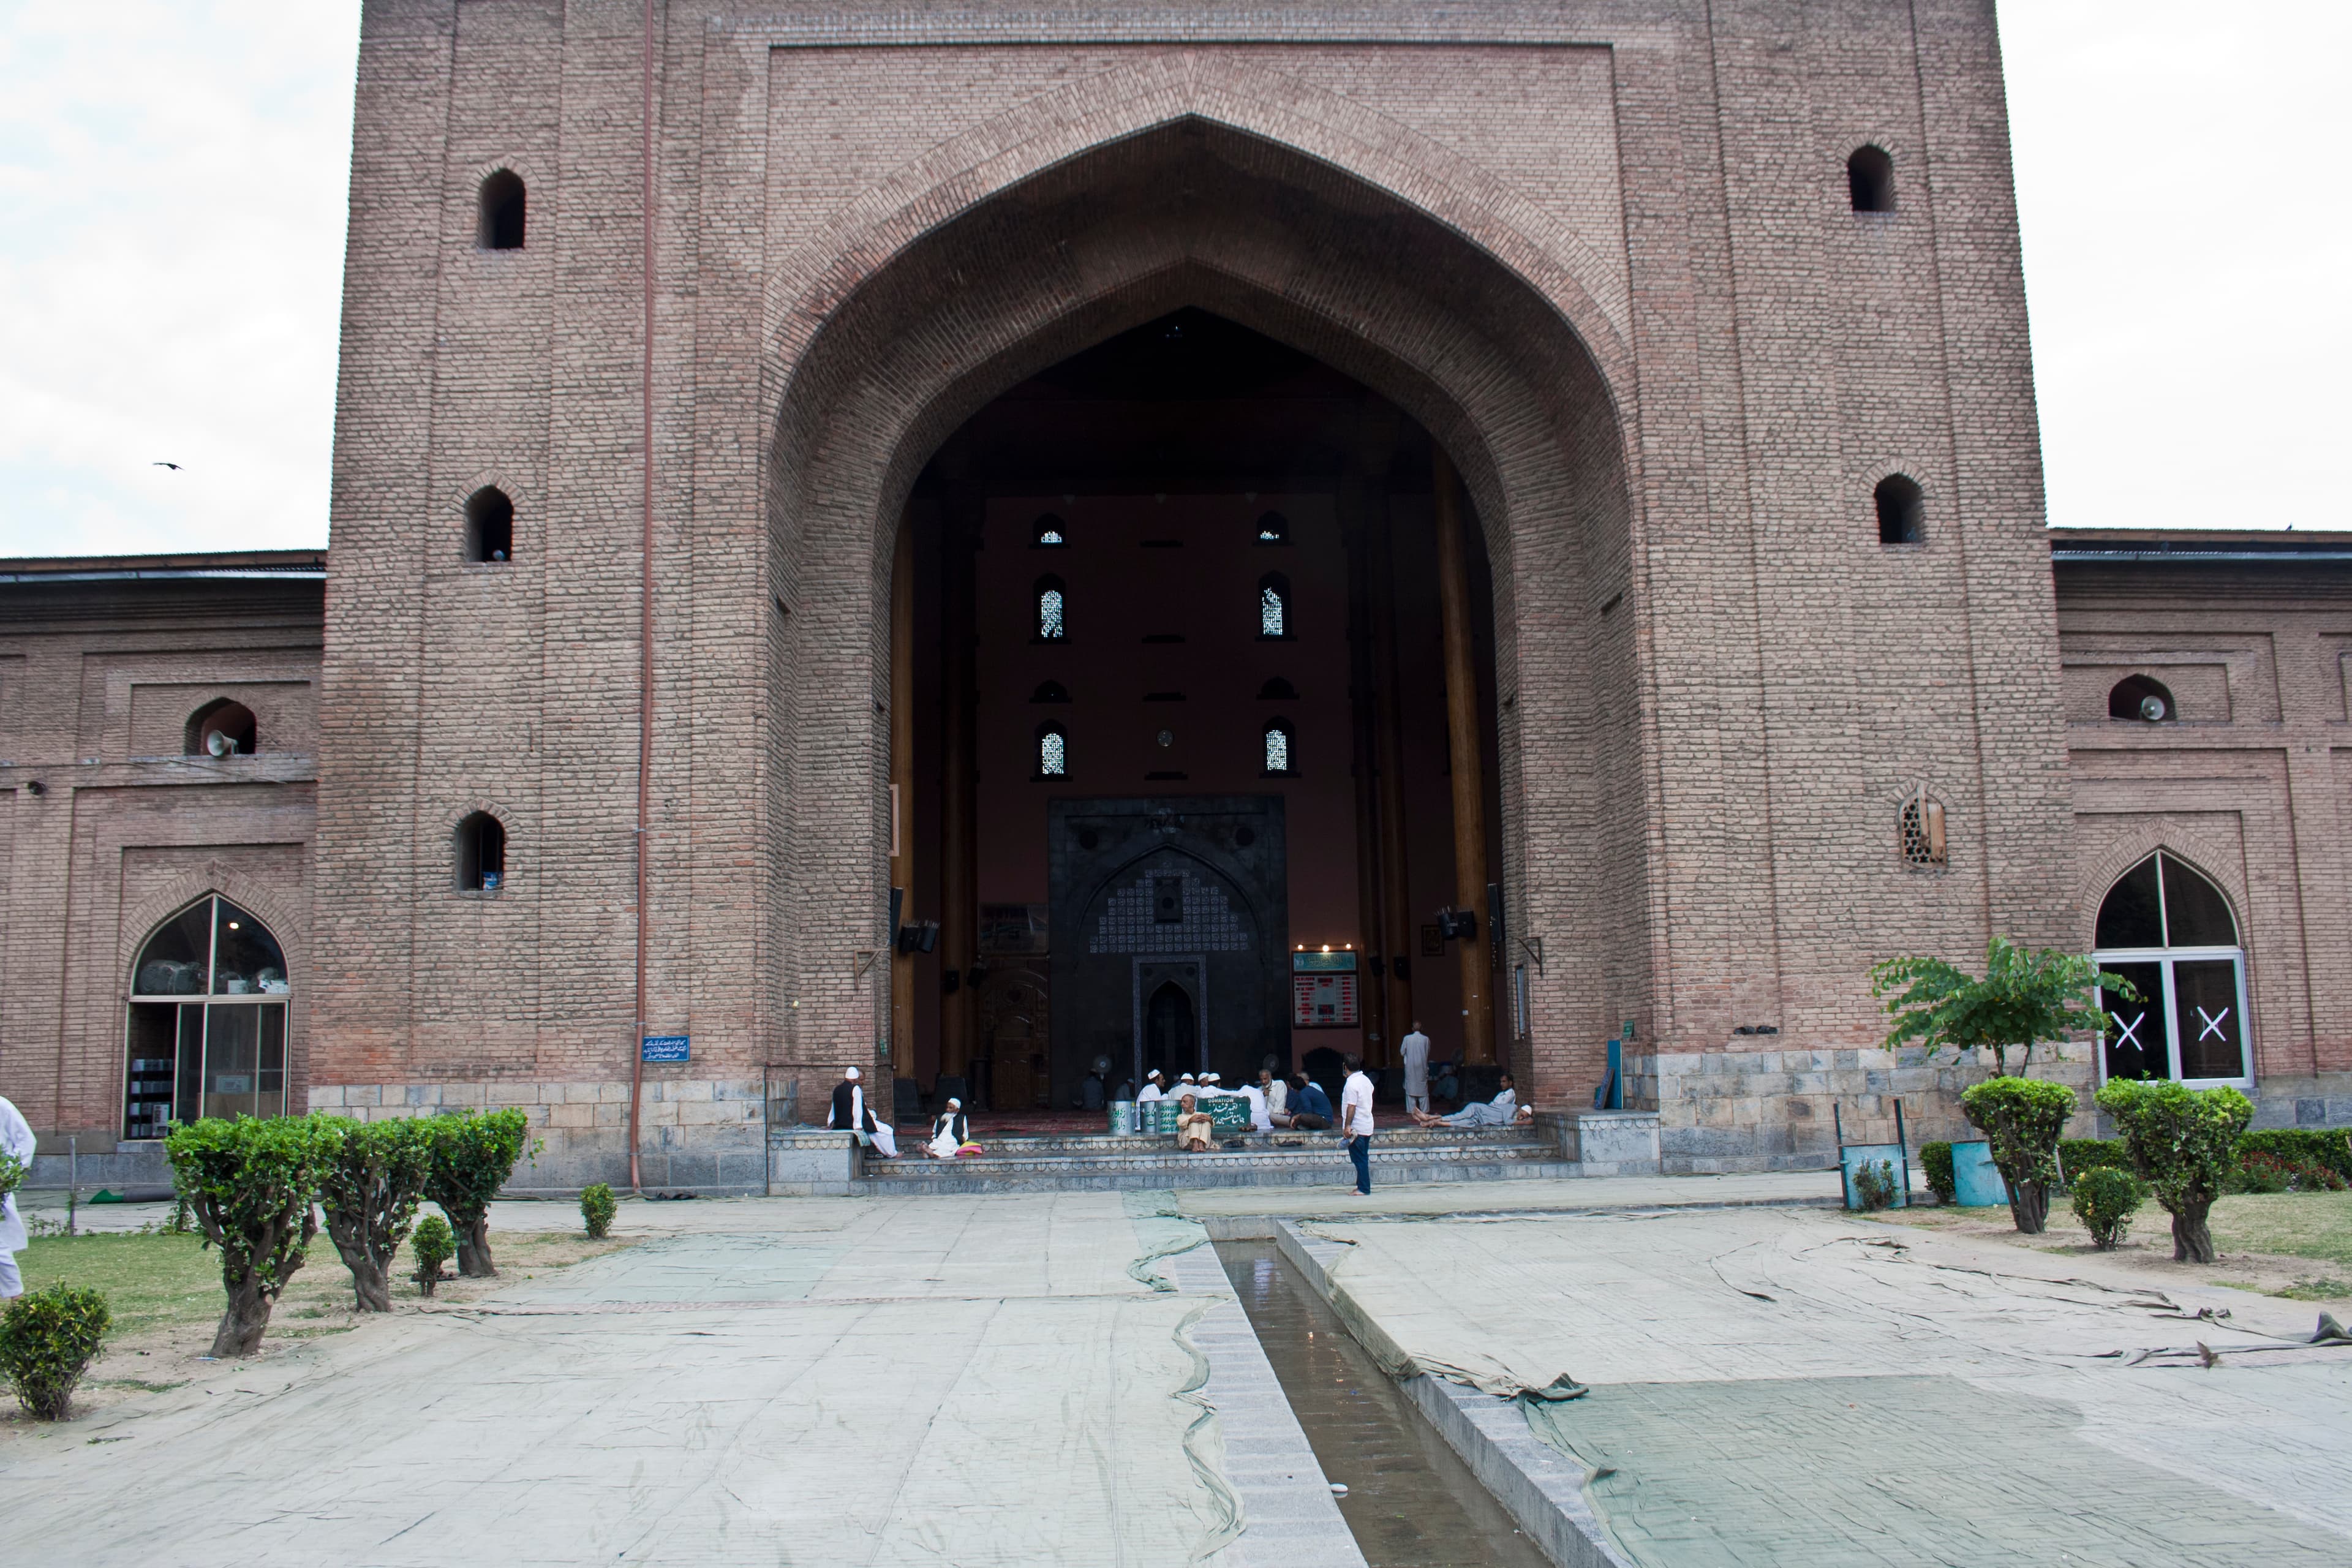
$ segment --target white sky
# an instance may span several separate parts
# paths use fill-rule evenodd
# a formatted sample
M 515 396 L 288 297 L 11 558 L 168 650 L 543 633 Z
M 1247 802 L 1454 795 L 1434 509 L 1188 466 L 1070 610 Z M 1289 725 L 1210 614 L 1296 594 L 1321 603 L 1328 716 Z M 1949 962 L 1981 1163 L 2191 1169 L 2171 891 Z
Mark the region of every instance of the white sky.
M 357 5 L 354 0 L 0 0 L 0 555 L 317 546 L 325 541 Z M 2352 527 L 2352 511 L 2329 477 L 2352 416 L 2345 364 L 2352 358 L 2352 209 L 2343 167 L 2352 142 L 2352 95 L 2338 79 L 2352 53 L 2352 6 L 2340 0 L 2242 0 L 2229 8 L 2179 0 L 2005 0 L 2000 4 L 2052 521 L 2081 525 Z

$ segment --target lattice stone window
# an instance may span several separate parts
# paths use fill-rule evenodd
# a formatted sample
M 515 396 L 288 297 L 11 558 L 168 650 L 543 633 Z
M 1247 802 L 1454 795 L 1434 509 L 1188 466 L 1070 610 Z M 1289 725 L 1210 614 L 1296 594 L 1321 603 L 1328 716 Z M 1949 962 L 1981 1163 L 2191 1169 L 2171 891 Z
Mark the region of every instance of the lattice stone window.
M 1065 585 L 1059 578 L 1048 576 L 1038 579 L 1034 589 L 1036 614 L 1036 637 L 1042 641 L 1064 640 L 1066 633 L 1066 604 Z
M 1068 751 L 1066 733 L 1060 724 L 1047 723 L 1039 727 L 1036 732 L 1037 775 L 1041 778 L 1055 779 L 1067 777 Z
M 1033 546 L 1040 548 L 1055 548 L 1066 547 L 1068 542 L 1067 526 L 1062 518 L 1054 513 L 1045 513 L 1036 518 L 1033 526 Z
M 1944 805 L 1921 790 L 1904 801 L 1900 819 L 1900 845 L 1902 859 L 1908 866 L 1917 868 L 1939 868 L 1948 864 Z
M 1260 637 L 1285 638 L 1290 635 L 1288 621 L 1289 583 L 1281 574 L 1269 574 L 1261 579 L 1259 586 Z
M 1278 720 L 1267 722 L 1263 733 L 1264 755 L 1264 771 L 1270 775 L 1286 775 L 1292 773 L 1294 754 L 1292 732 L 1286 721 Z

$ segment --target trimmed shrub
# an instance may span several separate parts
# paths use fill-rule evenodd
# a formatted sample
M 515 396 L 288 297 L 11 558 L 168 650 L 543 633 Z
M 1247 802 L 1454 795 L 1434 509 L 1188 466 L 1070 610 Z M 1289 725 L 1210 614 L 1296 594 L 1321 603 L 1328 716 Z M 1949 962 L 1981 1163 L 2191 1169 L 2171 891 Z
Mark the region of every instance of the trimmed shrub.
M 204 1120 L 177 1126 L 165 1142 L 178 1192 L 186 1199 L 209 1245 L 220 1248 L 226 1308 L 210 1353 L 216 1357 L 245 1356 L 257 1351 L 275 1302 L 305 1260 L 307 1246 L 318 1230 L 314 1209 L 323 1172 L 335 1156 L 341 1134 L 332 1120 L 305 1118 Z
M 2127 1148 L 2121 1139 L 2063 1139 L 2058 1147 L 2058 1159 L 2064 1180 L 2070 1186 L 2082 1173 L 2099 1168 L 2114 1168 L 2129 1172 L 2134 1168 Z
M 599 1182 L 583 1190 L 580 1205 L 586 1234 L 590 1239 L 602 1239 L 606 1237 L 616 1212 L 616 1201 L 609 1184 Z
M 2147 1190 L 2132 1172 L 2114 1165 L 2092 1165 L 2074 1179 L 2071 1202 L 2074 1213 L 2089 1231 L 2096 1247 L 2103 1250 L 2113 1249 L 2126 1237 L 2132 1217 L 2147 1200 Z
M 2284 1157 L 2258 1150 L 2242 1152 L 2224 1186 L 2231 1194 L 2271 1194 L 2345 1190 L 2349 1184 L 2327 1165 L 2306 1160 Z
M 1952 1144 L 1948 1141 L 1923 1144 L 1919 1152 L 1924 1177 L 1940 1203 L 1948 1205 L 1956 1202 L 1957 1190 Z
M 2159 1202 L 2171 1213 L 2176 1261 L 2210 1263 L 2216 1260 L 2208 1221 L 2212 1202 L 2221 1194 L 2235 1165 L 2238 1142 L 2252 1114 L 2253 1105 L 2241 1091 L 2225 1086 L 2195 1092 L 2176 1082 L 2116 1079 L 2101 1088 L 2096 1101 L 2120 1127 L 2138 1173 L 2150 1184 Z
M 341 1142 L 322 1173 L 320 1199 L 331 1240 L 352 1276 L 358 1311 L 391 1310 L 389 1275 L 392 1260 L 413 1221 L 432 1167 L 434 1142 L 428 1123 L 409 1118 L 369 1122 L 320 1117 L 336 1127 Z
M 1897 1193 L 1897 1183 L 1891 1161 L 1863 1161 L 1855 1169 L 1853 1179 L 1854 1191 L 1863 1209 L 1867 1212 L 1880 1211 L 1892 1206 Z
M 416 1226 L 410 1242 L 417 1263 L 415 1278 L 424 1296 L 432 1297 L 436 1286 L 443 1277 L 442 1268 L 456 1252 L 456 1240 L 449 1224 L 438 1215 L 427 1215 Z
M 4 1151 L 0 1151 L 0 1199 L 4 1199 L 20 1187 L 27 1173 L 27 1166 L 26 1162 Z
M 90 1362 L 100 1353 L 111 1318 L 103 1293 L 94 1289 L 79 1289 L 59 1283 L 15 1298 L 0 1314 L 0 1372 L 5 1372 L 25 1410 L 37 1420 L 54 1421 L 67 1415 L 74 1390 Z
M 529 1122 L 523 1110 L 511 1108 L 478 1115 L 470 1111 L 432 1119 L 433 1161 L 425 1194 L 445 1212 L 455 1233 L 459 1274 L 470 1278 L 493 1277 L 497 1272 L 487 1237 L 487 1215 L 489 1205 L 525 1152 Z
M 2238 1152 L 2242 1157 L 2261 1152 L 2286 1163 L 2312 1163 L 2326 1167 L 2352 1183 L 2352 1129 L 2279 1129 L 2250 1131 L 2239 1138 Z
M 1987 1133 L 1991 1158 L 2007 1183 L 2015 1227 L 2023 1234 L 2041 1234 L 2045 1229 L 2050 1194 L 2058 1174 L 2054 1155 L 2063 1130 L 2078 1105 L 2074 1091 L 2064 1084 L 2002 1075 L 1974 1085 L 1962 1093 L 1962 1108 L 1969 1121 Z

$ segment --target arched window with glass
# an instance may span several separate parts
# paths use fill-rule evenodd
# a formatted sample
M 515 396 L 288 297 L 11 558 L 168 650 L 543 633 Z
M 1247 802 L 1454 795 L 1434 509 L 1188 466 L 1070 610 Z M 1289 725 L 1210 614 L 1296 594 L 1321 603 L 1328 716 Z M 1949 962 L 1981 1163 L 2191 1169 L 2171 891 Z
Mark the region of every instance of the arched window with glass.
M 1286 720 L 1276 718 L 1264 724 L 1262 734 L 1264 772 L 1267 776 L 1288 776 L 1296 772 L 1296 748 L 1292 727 Z
M 1036 763 L 1035 776 L 1042 780 L 1059 780 L 1067 776 L 1069 756 L 1066 731 L 1059 722 L 1048 721 L 1036 727 L 1034 738 Z
M 1061 641 L 1066 637 L 1066 590 L 1063 581 L 1056 576 L 1048 575 L 1038 578 L 1034 588 L 1036 639 L 1040 641 Z
M 2195 1087 L 2252 1084 L 2244 957 L 2234 916 L 2220 888 L 2169 852 L 2158 851 L 2137 863 L 2112 886 L 2098 912 L 2093 957 L 2100 967 L 2128 980 L 2140 995 L 2135 1002 L 2104 992 L 2101 1002 L 2108 1019 L 2101 1062 L 2103 1078 L 2179 1080 Z
M 1286 639 L 1292 636 L 1291 613 L 1291 589 L 1287 578 L 1280 574 L 1268 574 L 1261 578 L 1258 587 L 1259 637 L 1263 639 Z
M 207 1117 L 276 1117 L 285 1114 L 289 979 L 282 947 L 260 920 L 222 896 L 209 893 L 166 920 L 142 947 L 133 967 L 128 1009 L 124 1134 L 127 1139 L 161 1139 L 174 1122 Z

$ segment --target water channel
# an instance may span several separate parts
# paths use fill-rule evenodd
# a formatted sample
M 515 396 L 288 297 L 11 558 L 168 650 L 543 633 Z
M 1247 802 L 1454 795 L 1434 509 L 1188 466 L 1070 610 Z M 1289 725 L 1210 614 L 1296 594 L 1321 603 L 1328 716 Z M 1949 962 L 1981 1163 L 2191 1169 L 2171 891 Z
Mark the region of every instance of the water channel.
M 1217 1242 L 1216 1252 L 1326 1477 L 1349 1488 L 1339 1508 L 1371 1568 L 1549 1568 L 1549 1562 L 1280 1252 L 1269 1242 Z

